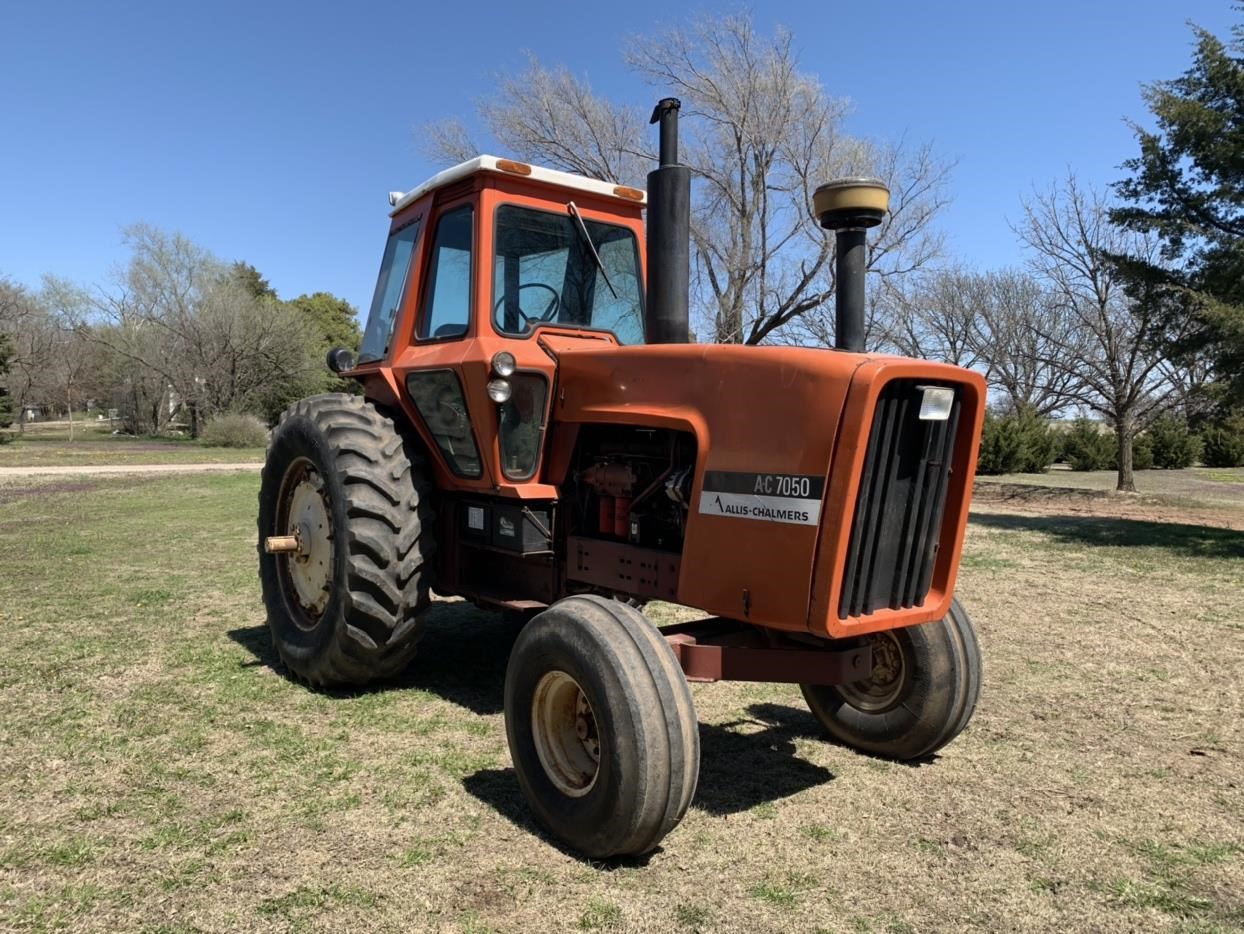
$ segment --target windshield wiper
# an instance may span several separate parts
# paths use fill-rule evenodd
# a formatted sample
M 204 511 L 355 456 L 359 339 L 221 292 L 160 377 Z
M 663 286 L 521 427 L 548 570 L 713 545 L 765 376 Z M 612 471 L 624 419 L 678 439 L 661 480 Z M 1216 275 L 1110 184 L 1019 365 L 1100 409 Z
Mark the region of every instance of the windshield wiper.
M 594 245 L 584 222 L 574 202 L 570 200 L 567 204 L 568 213 L 577 221 L 577 228 L 607 286 L 615 299 L 619 297 L 610 280 L 603 263 Z

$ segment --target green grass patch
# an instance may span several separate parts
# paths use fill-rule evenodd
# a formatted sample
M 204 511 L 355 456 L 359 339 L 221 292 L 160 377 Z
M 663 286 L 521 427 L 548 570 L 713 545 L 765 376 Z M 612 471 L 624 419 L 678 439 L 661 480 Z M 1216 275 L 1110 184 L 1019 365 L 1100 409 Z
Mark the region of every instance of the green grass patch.
M 379 900 L 378 896 L 359 887 L 330 885 L 326 886 L 301 886 L 281 896 L 267 899 L 260 903 L 256 913 L 262 916 L 274 917 L 293 922 L 306 919 L 330 906 L 345 905 L 368 908 L 375 906 Z
M 1106 889 L 1110 896 L 1126 906 L 1142 909 L 1155 909 L 1167 914 L 1185 918 L 1205 913 L 1214 906 L 1212 901 L 1206 898 L 1195 896 L 1169 886 L 1123 878 L 1111 880 Z
M 801 873 L 788 873 L 782 876 L 770 876 L 753 886 L 750 890 L 751 897 L 780 909 L 790 910 L 797 906 L 803 894 L 812 888 L 814 880 L 811 876 Z
M 1244 484 L 1244 468 L 1238 468 L 1236 469 L 1227 469 L 1207 470 L 1204 475 L 1208 479 L 1217 483 L 1236 484 Z
M 579 929 L 588 931 L 620 929 L 622 920 L 622 910 L 616 903 L 599 897 L 594 897 L 588 900 L 587 906 L 579 917 L 578 922 Z

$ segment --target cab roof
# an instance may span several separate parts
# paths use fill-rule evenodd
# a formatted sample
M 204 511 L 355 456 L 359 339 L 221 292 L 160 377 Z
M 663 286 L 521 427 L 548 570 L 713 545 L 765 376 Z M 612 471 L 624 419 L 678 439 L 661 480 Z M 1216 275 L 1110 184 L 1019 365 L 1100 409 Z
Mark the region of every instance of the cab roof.
M 410 191 L 396 197 L 390 216 L 394 215 L 429 192 L 480 172 L 487 172 L 544 183 L 618 200 L 633 206 L 646 204 L 646 193 L 641 190 L 589 178 L 571 173 L 541 167 L 488 155 L 481 155 L 472 159 L 441 171 Z M 629 197 L 619 194 L 619 189 L 632 193 Z

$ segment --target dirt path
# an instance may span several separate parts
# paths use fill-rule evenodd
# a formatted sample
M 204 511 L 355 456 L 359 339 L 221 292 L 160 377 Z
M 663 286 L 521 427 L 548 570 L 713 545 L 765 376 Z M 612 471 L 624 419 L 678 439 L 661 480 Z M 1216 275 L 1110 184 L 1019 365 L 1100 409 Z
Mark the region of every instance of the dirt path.
M 263 465 L 258 462 L 242 463 L 159 464 L 107 465 L 61 465 L 0 467 L 0 479 L 8 477 L 30 477 L 44 475 L 86 475 L 187 473 L 229 471 L 258 471 Z

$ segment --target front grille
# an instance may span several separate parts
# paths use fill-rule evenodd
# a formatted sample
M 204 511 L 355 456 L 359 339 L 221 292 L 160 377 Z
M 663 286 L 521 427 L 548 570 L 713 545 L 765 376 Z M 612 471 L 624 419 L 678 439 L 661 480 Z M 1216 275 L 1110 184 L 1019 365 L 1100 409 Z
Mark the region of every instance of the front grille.
M 907 609 L 923 602 L 931 585 L 937 554 L 961 402 L 958 391 L 947 421 L 919 420 L 923 382 L 896 379 L 884 387 L 879 397 L 869 436 L 846 562 L 839 617 L 862 616 L 882 608 Z

